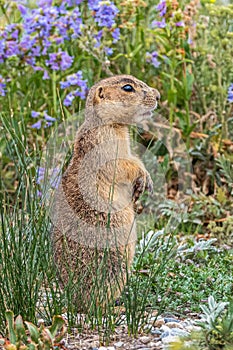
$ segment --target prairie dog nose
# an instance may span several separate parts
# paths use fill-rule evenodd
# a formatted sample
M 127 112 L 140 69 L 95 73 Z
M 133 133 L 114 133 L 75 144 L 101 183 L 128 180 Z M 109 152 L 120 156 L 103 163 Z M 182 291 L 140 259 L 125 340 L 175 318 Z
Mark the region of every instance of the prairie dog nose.
M 160 94 L 158 90 L 153 88 L 153 91 L 157 101 L 161 100 L 160 99 Z

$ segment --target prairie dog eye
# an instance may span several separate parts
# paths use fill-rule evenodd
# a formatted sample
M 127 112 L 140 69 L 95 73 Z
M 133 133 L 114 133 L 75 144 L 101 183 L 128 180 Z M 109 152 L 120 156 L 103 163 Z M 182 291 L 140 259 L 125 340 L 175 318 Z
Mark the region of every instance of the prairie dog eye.
M 128 84 L 126 86 L 125 84 L 122 88 L 124 91 L 129 92 L 135 92 L 135 91 L 132 85 Z

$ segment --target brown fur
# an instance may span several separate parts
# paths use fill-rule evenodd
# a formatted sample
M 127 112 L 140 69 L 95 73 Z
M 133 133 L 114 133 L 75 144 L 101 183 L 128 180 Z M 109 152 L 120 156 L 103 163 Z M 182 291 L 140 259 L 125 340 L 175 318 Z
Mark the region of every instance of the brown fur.
M 128 130 L 128 124 L 138 123 L 151 115 L 151 111 L 156 107 L 159 96 L 158 91 L 149 87 L 132 76 L 120 75 L 102 80 L 91 88 L 87 97 L 84 122 L 77 132 L 72 159 L 63 177 L 53 208 L 55 220 L 55 226 L 53 232 L 53 241 L 55 257 L 55 261 L 58 267 L 62 284 L 66 285 L 71 274 L 73 274 L 73 283 L 79 283 L 79 294 L 83 296 L 83 302 L 78 301 L 80 310 L 88 310 L 91 293 L 95 293 L 98 281 L 105 283 L 108 296 L 113 295 L 118 296 L 126 280 L 127 270 L 132 262 L 135 250 L 136 235 L 135 214 L 135 204 L 140 195 L 147 189 L 151 190 L 153 185 L 149 175 L 141 161 L 131 154 Z M 129 84 L 134 88 L 133 92 L 124 91 L 122 87 Z M 101 303 L 105 297 L 96 296 L 96 302 Z

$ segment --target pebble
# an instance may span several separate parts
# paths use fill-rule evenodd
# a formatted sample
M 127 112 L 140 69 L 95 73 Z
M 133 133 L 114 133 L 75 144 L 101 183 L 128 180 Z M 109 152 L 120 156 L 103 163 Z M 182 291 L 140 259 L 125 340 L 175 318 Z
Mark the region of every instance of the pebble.
M 201 331 L 202 328 L 199 326 L 191 325 L 189 325 L 185 327 L 186 330 L 191 332 L 192 331 L 197 332 Z
M 171 318 L 165 317 L 164 320 L 165 323 L 170 323 L 173 322 L 171 323 L 177 322 L 175 323 L 180 323 L 180 321 L 174 318 Z
M 168 344 L 176 342 L 180 342 L 180 338 L 177 336 L 168 336 L 162 339 L 162 343 L 165 345 L 166 344 Z
M 157 319 L 154 324 L 154 327 L 159 327 L 159 329 L 162 325 L 166 324 L 165 323 L 164 319 Z
M 166 325 L 166 326 L 170 328 L 177 328 L 184 329 L 183 325 L 179 323 L 175 322 L 168 322 L 164 324 Z
M 140 342 L 144 344 L 146 344 L 150 342 L 151 338 L 147 336 L 143 336 L 139 338 Z
M 122 341 L 118 341 L 120 342 L 114 343 L 114 346 L 118 348 L 119 348 L 123 346 L 124 344 Z
M 189 332 L 186 331 L 178 328 L 170 328 L 166 326 L 162 326 L 163 334 L 162 332 L 161 339 L 171 336 L 177 336 L 184 337 L 189 335 Z
M 158 336 L 162 334 L 162 332 L 158 329 L 152 329 L 150 333 L 153 335 L 158 335 Z

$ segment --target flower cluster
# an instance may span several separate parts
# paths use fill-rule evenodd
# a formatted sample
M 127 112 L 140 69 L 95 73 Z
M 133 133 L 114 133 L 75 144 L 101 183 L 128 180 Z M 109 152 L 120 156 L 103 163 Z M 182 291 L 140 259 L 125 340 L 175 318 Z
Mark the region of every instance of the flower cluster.
M 160 0 L 159 4 L 156 7 L 157 12 L 158 10 L 158 14 L 161 19 L 161 21 L 153 21 L 152 24 L 152 28 L 156 27 L 160 28 L 164 28 L 169 24 L 172 29 L 173 26 L 178 27 L 184 27 L 184 22 L 182 18 L 182 14 L 181 11 L 173 11 L 176 10 L 179 4 L 175 1 L 164 0 Z M 167 19 L 173 19 L 168 21 L 170 22 L 168 23 Z
M 57 167 L 51 169 L 47 169 L 43 167 L 38 167 L 36 177 L 36 184 L 40 186 L 40 188 L 42 188 L 44 183 L 46 188 L 48 185 L 53 189 L 57 189 L 60 183 L 61 179 L 61 169 Z M 41 197 L 43 192 L 39 191 L 37 193 L 39 197 Z
M 31 112 L 31 117 L 34 118 L 40 118 L 35 123 L 31 125 L 31 128 L 37 129 L 41 129 L 42 127 L 46 128 L 52 125 L 56 120 L 56 118 L 52 117 L 46 113 L 48 112 L 46 111 L 45 111 L 42 113 L 34 111 Z
M 184 14 L 179 6 L 181 6 L 177 0 L 161 0 L 155 8 L 156 9 L 158 18 L 151 23 L 151 28 L 154 29 L 156 34 L 160 32 L 164 40 L 164 44 L 158 43 L 156 50 L 150 53 L 146 52 L 146 61 L 151 63 L 154 67 L 158 68 L 161 63 L 158 59 L 158 57 L 168 64 L 171 55 L 179 59 L 185 55 L 185 51 L 183 46 L 183 42 L 186 37 L 187 41 L 187 44 L 189 44 L 187 36 L 187 29 L 185 25 L 184 18 Z
M 72 103 L 75 97 L 79 96 L 81 99 L 85 99 L 88 90 L 87 85 L 87 80 L 84 80 L 83 78 L 82 71 L 78 71 L 77 73 L 67 76 L 65 81 L 60 82 L 60 86 L 62 89 L 66 89 L 72 87 L 79 87 L 72 91 L 65 97 L 64 102 L 63 102 L 65 106 L 70 106 Z
M 146 55 L 146 62 L 148 62 L 152 64 L 155 68 L 158 68 L 160 65 L 161 64 L 158 59 L 158 53 L 157 51 L 153 51 L 152 53 L 147 52 Z
M 50 53 L 49 55 L 49 59 L 45 61 L 46 65 L 52 69 L 53 70 L 65 70 L 71 67 L 73 61 L 73 57 L 70 56 L 64 51 L 59 50 L 58 53 Z
M 79 7 L 71 8 L 69 7 L 76 5 L 81 1 L 64 1 L 58 6 L 53 6 L 51 1 L 37 0 L 38 8 L 31 9 L 25 6 L 21 3 L 18 4 L 18 8 L 21 14 L 22 22 L 20 25 L 15 23 L 7 25 L 4 29 L 0 31 L 0 64 L 12 57 L 17 57 L 21 63 L 31 66 L 35 71 L 39 70 L 44 71 L 44 77 L 50 77 L 44 66 L 43 60 L 48 69 L 55 70 L 64 70 L 70 68 L 73 58 L 59 48 L 58 51 L 54 48 L 63 44 L 66 40 L 70 40 L 79 37 L 81 34 L 82 21 Z
M 99 0 L 88 0 L 88 3 L 89 9 L 93 11 L 94 20 L 101 29 L 95 36 L 94 34 L 95 42 L 94 47 L 96 48 L 100 47 L 104 34 L 104 30 L 102 29 L 104 26 L 107 30 L 108 33 L 110 30 L 112 37 L 113 41 L 113 44 L 117 42 L 120 38 L 120 29 L 116 27 L 116 23 L 115 21 L 116 17 L 119 12 L 118 8 L 115 5 L 112 1 L 107 0 L 103 1 Z M 104 47 L 104 51 L 106 55 L 111 55 L 113 52 L 112 48 L 106 47 Z
M 41 56 L 45 57 L 57 54 L 53 50 L 53 44 L 58 45 L 62 44 L 67 40 L 75 39 L 81 36 L 84 25 L 82 21 L 80 10 L 78 6 L 83 0 L 78 0 L 60 1 L 59 6 L 53 5 L 53 1 L 37 0 L 37 4 L 38 8 L 31 9 L 25 6 L 21 3 L 18 4 L 18 8 L 21 14 L 22 20 L 22 24 L 15 23 L 7 25 L 4 29 L 0 31 L 0 63 L 13 56 L 18 56 L 24 62 L 30 65 L 36 70 L 44 70 L 38 63 L 41 59 Z M 113 2 L 109 1 L 93 0 L 88 0 L 89 9 L 93 11 L 94 20 L 99 27 L 105 27 L 111 30 L 114 43 L 118 41 L 120 36 L 119 28 L 114 29 L 116 16 L 119 11 Z M 49 68 L 57 70 L 60 66 L 52 64 Z M 99 38 L 100 40 L 104 31 L 99 31 Z
M 233 83 L 229 86 L 228 91 L 228 97 L 227 98 L 228 102 L 233 103 Z
M 94 26 L 90 26 L 82 21 L 81 12 L 81 7 L 84 2 L 83 0 L 36 0 L 31 8 L 26 0 L 22 0 L 18 1 L 14 0 L 17 7 L 20 13 L 21 21 L 6 25 L 4 29 L 0 29 L 0 64 L 10 60 L 12 64 L 32 67 L 34 71 L 41 71 L 43 74 L 43 79 L 50 79 L 53 71 L 65 71 L 71 68 L 75 60 L 75 56 L 66 51 L 67 42 L 81 38 L 85 39 L 85 33 L 90 32 L 95 41 L 94 47 L 103 51 L 107 55 L 112 55 L 113 49 L 109 47 L 110 42 L 115 43 L 120 39 L 120 30 L 116 25 L 116 17 L 119 11 L 113 1 L 107 0 L 88 0 L 87 5 L 92 14 Z M 66 100 L 67 106 L 74 96 L 84 96 L 87 88 L 82 85 L 77 84 L 81 89 L 69 95 Z M 6 91 L 4 81 L 0 81 L 1 85 L 0 95 L 4 96 Z M 76 45 L 83 49 L 81 42 L 83 40 L 78 40 Z M 108 48 L 102 43 L 107 40 L 108 44 Z M 109 34 L 113 38 L 109 42 Z
M 108 0 L 103 1 L 97 0 L 89 0 L 89 8 L 94 11 L 94 16 L 95 20 L 98 24 L 101 27 L 105 27 L 109 28 L 109 29 L 113 27 L 115 23 L 115 18 L 117 14 L 119 11 L 115 5 L 114 4 L 114 3 Z

